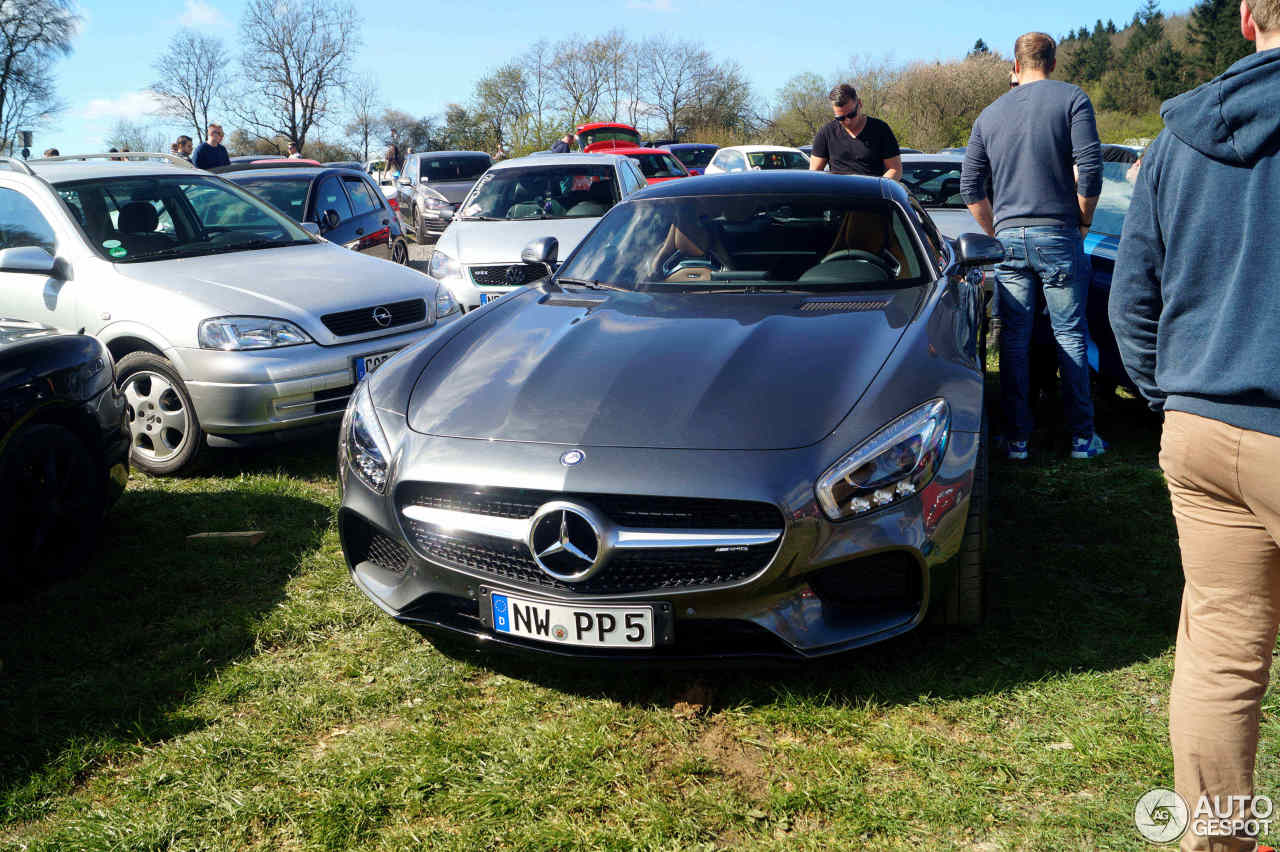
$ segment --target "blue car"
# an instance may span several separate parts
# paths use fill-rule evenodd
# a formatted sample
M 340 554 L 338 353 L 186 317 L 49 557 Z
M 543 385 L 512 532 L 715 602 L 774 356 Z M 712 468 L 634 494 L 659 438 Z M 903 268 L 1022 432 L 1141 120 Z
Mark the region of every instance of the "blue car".
M 707 143 L 671 143 L 658 146 L 663 149 L 670 151 L 685 167 L 691 175 L 703 175 L 706 166 L 718 150 L 719 146 Z

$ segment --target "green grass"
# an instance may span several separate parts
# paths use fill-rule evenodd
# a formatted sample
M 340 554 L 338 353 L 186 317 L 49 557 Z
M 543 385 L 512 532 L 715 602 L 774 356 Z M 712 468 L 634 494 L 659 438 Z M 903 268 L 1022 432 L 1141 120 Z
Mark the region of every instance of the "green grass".
M 1135 849 L 1142 845 L 1132 825 L 1132 806 L 1146 789 L 1173 781 L 1167 738 L 1167 696 L 1181 579 L 1168 501 L 1156 462 L 1157 427 L 1132 400 L 1110 400 L 1099 406 L 1099 430 L 1115 443 L 1113 453 L 1093 463 L 1072 463 L 1048 434 L 1030 466 L 993 465 L 992 560 L 1000 575 L 995 618 L 983 631 L 925 631 L 801 670 L 644 672 L 566 668 L 552 663 L 443 654 L 375 609 L 347 578 L 333 522 L 336 505 L 332 440 L 260 453 L 210 452 L 201 476 L 168 482 L 135 474 L 85 575 L 0 609 L 0 848 L 41 850 L 264 849 Z M 1258 791 L 1280 799 L 1280 698 L 1268 696 Z M 186 541 L 190 532 L 265 529 L 268 538 L 252 549 Z

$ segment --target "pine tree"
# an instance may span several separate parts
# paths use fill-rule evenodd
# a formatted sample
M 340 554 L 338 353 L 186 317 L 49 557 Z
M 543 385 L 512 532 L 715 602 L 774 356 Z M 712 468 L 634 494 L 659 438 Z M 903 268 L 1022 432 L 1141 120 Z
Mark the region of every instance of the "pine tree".
M 1131 25 L 1132 32 L 1123 54 L 1125 60 L 1129 62 L 1137 60 L 1145 51 L 1156 46 L 1164 38 L 1164 15 L 1159 9 L 1158 0 L 1146 0 L 1142 8 L 1135 12 Z
M 1202 0 L 1191 10 L 1188 25 L 1188 41 L 1193 51 L 1191 59 L 1202 78 L 1207 79 L 1220 73 L 1236 61 L 1253 52 L 1253 45 L 1243 38 L 1239 30 L 1239 3 L 1232 0 Z
M 979 56 L 990 54 L 990 50 L 984 39 L 978 38 L 969 54 L 970 57 Z

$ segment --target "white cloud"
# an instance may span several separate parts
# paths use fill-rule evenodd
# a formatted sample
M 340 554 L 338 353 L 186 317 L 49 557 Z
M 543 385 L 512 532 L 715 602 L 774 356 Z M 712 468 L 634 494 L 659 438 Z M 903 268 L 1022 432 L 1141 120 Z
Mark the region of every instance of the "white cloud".
M 83 119 L 110 119 L 125 118 L 135 120 L 153 113 L 160 105 L 154 94 L 146 90 L 127 93 L 117 97 L 92 99 L 81 113 Z
M 627 7 L 633 9 L 638 9 L 659 12 L 670 12 L 675 11 L 673 0 L 628 0 Z
M 198 29 L 206 29 L 220 26 L 227 21 L 219 10 L 203 0 L 185 0 L 184 10 L 178 19 L 181 26 Z

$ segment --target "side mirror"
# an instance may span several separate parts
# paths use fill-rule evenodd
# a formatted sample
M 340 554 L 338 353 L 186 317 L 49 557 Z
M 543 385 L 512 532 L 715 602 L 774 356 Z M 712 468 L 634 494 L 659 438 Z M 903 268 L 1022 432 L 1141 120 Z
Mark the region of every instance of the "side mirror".
M 527 244 L 521 253 L 521 261 L 526 264 L 537 265 L 545 265 L 550 272 L 558 260 L 558 240 L 553 237 L 544 237 L 533 240 Z
M 55 258 L 44 248 L 36 246 L 26 246 L 0 250 L 0 272 L 8 272 L 34 274 L 46 276 L 52 275 L 57 265 Z
M 322 230 L 332 230 L 338 227 L 341 221 L 338 212 L 333 209 L 328 209 L 322 215 L 322 219 L 320 225 Z
M 420 175 L 418 182 L 420 185 L 424 185 L 428 183 L 429 179 L 428 175 Z
M 320 226 L 316 223 L 312 222 L 300 222 L 302 229 L 315 236 L 321 236 L 321 231 Z
M 1005 251 L 1003 246 L 997 239 L 983 234 L 967 233 L 959 236 L 956 240 L 956 248 L 961 266 L 966 267 L 995 264 L 1005 261 Z
M 398 177 L 398 184 L 406 186 L 411 186 L 412 184 L 411 180 L 407 177 Z

